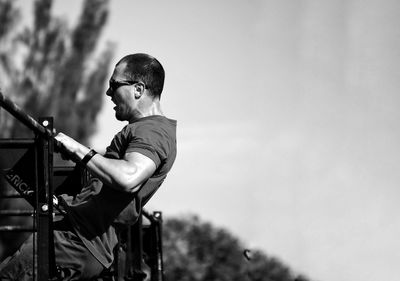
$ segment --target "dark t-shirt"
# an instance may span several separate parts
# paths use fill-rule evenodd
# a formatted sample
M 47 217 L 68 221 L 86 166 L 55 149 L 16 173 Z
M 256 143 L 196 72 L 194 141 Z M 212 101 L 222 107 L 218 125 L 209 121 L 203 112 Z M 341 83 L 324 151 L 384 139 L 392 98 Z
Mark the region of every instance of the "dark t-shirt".
M 113 249 L 117 242 L 117 238 L 112 224 L 116 222 L 128 223 L 132 224 L 137 220 L 141 209 L 161 185 L 174 162 L 176 155 L 176 121 L 162 116 L 155 115 L 140 119 L 124 127 L 113 139 L 104 156 L 108 158 L 122 159 L 127 152 L 138 152 L 152 159 L 156 165 L 156 171 L 142 186 L 139 192 L 135 194 L 119 191 L 95 181 L 87 187 L 77 196 L 68 209 L 68 216 L 75 230 L 91 253 L 107 268 L 113 261 Z

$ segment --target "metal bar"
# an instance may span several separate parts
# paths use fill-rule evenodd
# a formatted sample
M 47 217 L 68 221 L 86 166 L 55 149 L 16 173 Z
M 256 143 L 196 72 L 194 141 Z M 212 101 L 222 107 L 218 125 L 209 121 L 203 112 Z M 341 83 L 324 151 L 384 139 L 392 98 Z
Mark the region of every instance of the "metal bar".
M 68 175 L 72 172 L 74 171 L 75 167 L 76 166 L 54 166 L 53 169 L 55 175 Z
M 52 187 L 52 178 L 53 172 L 52 168 L 53 164 L 53 142 L 39 135 L 37 140 L 38 146 L 38 173 L 37 210 L 38 215 L 37 220 L 38 236 L 37 234 L 38 260 L 38 265 L 37 269 L 39 281 L 46 281 L 55 276 L 56 271 L 55 267 L 52 219 L 53 206 L 52 201 L 53 196 Z M 45 118 L 41 118 L 40 122 L 51 130 L 53 126 L 53 119 L 49 117 Z
M 37 226 L 37 235 L 36 239 L 37 255 L 37 281 L 45 281 L 49 279 L 49 274 L 48 270 L 49 266 L 48 257 L 48 232 L 49 222 L 47 216 L 48 206 L 46 203 L 46 190 L 48 182 L 48 142 L 41 135 L 37 135 L 37 158 L 36 162 L 37 180 L 37 184 L 35 189 L 37 212 L 36 220 Z
M 48 139 L 52 139 L 56 148 L 62 151 L 62 145 L 54 138 L 53 131 L 53 126 L 50 131 L 45 125 L 38 122 L 32 117 L 26 113 L 15 103 L 5 96 L 0 89 L 0 106 L 6 110 L 18 120 L 30 129 L 37 135 L 43 137 L 48 140 Z
M 47 138 L 51 138 L 52 136 L 52 132 L 48 130 L 29 115 L 24 112 L 23 111 L 20 107 L 8 98 L 0 91 L 0 106 L 2 107 L 15 117 L 18 120 L 33 131 L 35 133 Z
M 29 148 L 29 147 L 34 145 L 34 139 L 15 139 L 9 138 L 11 139 L 0 139 L 0 148 L 12 149 L 13 148 Z
M 0 216 L 30 216 L 34 215 L 34 212 L 31 210 L 0 210 Z
M 0 232 L 35 232 L 37 228 L 31 227 L 10 225 L 6 225 L 4 226 L 0 226 Z
M 54 178 L 53 163 L 54 162 L 53 158 L 55 146 L 58 143 L 54 138 L 48 142 L 48 175 L 47 180 L 48 178 L 47 195 L 47 202 L 49 209 L 47 214 L 49 223 L 48 234 L 48 248 L 49 266 L 48 270 L 50 279 L 54 281 L 57 276 L 57 270 L 55 258 L 54 231 L 53 220 L 54 205 L 53 204 L 54 187 L 53 184 L 54 183 L 53 176 Z M 48 117 L 43 119 L 47 121 L 47 129 L 48 127 L 52 132 L 54 123 L 53 117 Z
M 35 140 L 35 143 L 33 151 L 34 151 L 34 192 L 35 190 L 34 197 L 35 203 L 34 207 L 36 212 L 34 217 L 33 218 L 33 226 L 34 226 L 36 230 L 33 234 L 33 261 L 32 259 L 33 267 L 33 281 L 36 281 L 37 275 L 37 261 L 38 263 L 37 254 L 37 242 L 38 220 L 38 216 L 37 212 L 38 200 L 39 180 L 38 181 L 39 174 L 39 170 L 38 157 L 39 151 L 38 147 L 37 140 Z
M 0 198 L 5 199 L 11 199 L 18 198 L 22 198 L 24 197 L 19 194 L 6 194 L 4 195 L 0 195 Z
M 124 277 L 126 281 L 135 280 L 140 281 L 145 280 L 146 274 L 143 270 L 142 266 L 143 258 L 143 246 L 142 219 L 142 215 L 140 215 L 137 222 L 128 228 L 128 238 L 127 243 L 128 241 L 127 254 L 127 273 L 125 277 Z
M 146 209 L 143 208 L 142 210 L 142 214 L 152 223 L 154 222 L 158 222 L 159 221 L 159 217 L 158 217 L 159 215 L 161 219 L 161 212 L 157 211 L 153 212 L 153 214 L 149 213 Z
M 154 280 L 162 281 L 165 279 L 164 276 L 163 254 L 162 251 L 162 213 L 158 211 L 153 213 L 153 217 L 152 215 L 154 221 L 151 223 L 153 224 L 155 229 L 156 243 L 157 264 L 157 270 L 156 277 Z

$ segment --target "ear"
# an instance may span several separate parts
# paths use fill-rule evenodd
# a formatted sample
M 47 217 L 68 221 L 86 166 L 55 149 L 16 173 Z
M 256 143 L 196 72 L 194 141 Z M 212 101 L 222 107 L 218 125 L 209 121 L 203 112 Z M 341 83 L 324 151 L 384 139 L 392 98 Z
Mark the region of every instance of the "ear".
M 143 83 L 139 82 L 134 85 L 134 94 L 136 99 L 139 99 L 144 93 L 145 89 L 145 85 Z

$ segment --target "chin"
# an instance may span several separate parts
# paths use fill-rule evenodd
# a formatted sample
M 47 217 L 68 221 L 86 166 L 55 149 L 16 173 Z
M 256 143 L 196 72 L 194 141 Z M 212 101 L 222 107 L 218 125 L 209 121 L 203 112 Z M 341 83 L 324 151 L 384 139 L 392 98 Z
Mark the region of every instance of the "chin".
M 122 121 L 120 113 L 119 115 L 117 111 L 115 114 L 115 118 L 120 121 Z
M 117 120 L 121 121 L 125 121 L 128 119 L 126 117 L 120 114 L 116 113 L 115 116 Z

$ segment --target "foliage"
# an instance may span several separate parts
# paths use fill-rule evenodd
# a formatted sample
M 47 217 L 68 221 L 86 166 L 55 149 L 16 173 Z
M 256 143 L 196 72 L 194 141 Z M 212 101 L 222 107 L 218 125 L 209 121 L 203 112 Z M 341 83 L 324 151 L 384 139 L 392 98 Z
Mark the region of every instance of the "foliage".
M 268 256 L 260 250 L 253 250 L 251 256 L 245 252 L 246 250 L 240 241 L 225 229 L 216 227 L 209 223 L 201 221 L 197 216 L 190 216 L 181 218 L 170 218 L 165 221 L 163 225 L 163 255 L 166 280 L 183 281 L 285 281 L 309 280 L 303 276 L 296 276 L 289 268 L 276 258 Z
M 113 54 L 114 45 L 110 43 L 102 50 L 97 58 L 94 57 L 101 33 L 107 21 L 109 0 L 84 0 L 83 6 L 79 20 L 75 27 L 70 27 L 66 21 L 51 14 L 53 0 L 38 0 L 34 1 L 33 18 L 33 23 L 26 27 L 20 27 L 21 21 L 21 13 L 17 8 L 14 0 L 0 0 L 0 86 L 3 93 L 14 101 L 28 113 L 36 119 L 42 116 L 54 116 L 55 128 L 71 136 L 84 144 L 88 144 L 88 140 L 95 130 L 95 119 L 101 108 L 104 92 L 104 88 Z M 32 137 L 30 132 L 7 112 L 0 109 L 0 138 L 25 137 Z M 0 259 L 14 252 L 16 248 L 25 238 L 27 234 L 0 233 Z M 0 209 L 7 210 L 26 209 L 30 207 L 23 199 L 2 199 L 0 203 Z M 24 217 L 0 217 L 0 225 L 32 225 L 31 219 Z M 0 180 L 0 193 L 5 194 L 13 192 L 10 187 Z
M 0 0 L 0 20 L 2 24 L 0 28 L 0 85 L 3 91 L 28 113 L 35 118 L 42 116 L 53 116 L 55 121 L 55 127 L 87 145 L 89 138 L 95 130 L 95 118 L 101 108 L 104 92 L 104 83 L 107 78 L 110 64 L 113 54 L 114 45 L 109 43 L 96 59 L 93 58 L 101 33 L 107 21 L 108 15 L 108 0 L 85 0 L 78 24 L 74 28 L 70 28 L 65 20 L 56 17 L 51 14 L 53 0 L 36 0 L 34 4 L 34 20 L 32 26 L 18 29 L 17 26 L 21 21 L 20 13 L 12 0 Z M 11 116 L 0 110 L 0 137 L 22 137 L 29 136 L 29 132 Z

